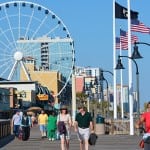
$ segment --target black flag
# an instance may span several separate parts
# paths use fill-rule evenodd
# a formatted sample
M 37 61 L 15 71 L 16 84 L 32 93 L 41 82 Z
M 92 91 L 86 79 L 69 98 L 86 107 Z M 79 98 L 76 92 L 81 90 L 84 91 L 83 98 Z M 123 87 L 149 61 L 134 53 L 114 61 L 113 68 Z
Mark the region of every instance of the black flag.
M 123 19 L 127 19 L 128 17 L 128 9 L 122 6 L 115 2 L 115 18 Z M 138 12 L 130 10 L 131 18 L 132 19 L 138 19 Z

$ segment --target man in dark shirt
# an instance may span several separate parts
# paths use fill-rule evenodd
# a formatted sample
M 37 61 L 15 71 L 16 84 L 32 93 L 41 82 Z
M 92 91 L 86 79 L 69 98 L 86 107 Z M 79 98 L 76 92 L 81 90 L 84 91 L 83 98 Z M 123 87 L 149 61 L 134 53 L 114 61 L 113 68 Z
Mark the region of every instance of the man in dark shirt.
M 90 113 L 85 110 L 87 110 L 86 107 L 85 107 L 82 105 L 78 107 L 79 113 L 77 113 L 75 120 L 74 129 L 75 127 L 75 132 L 77 132 L 77 135 L 80 142 L 80 150 L 84 150 L 82 149 L 88 150 L 89 145 L 88 142 L 89 137 L 90 133 L 91 132 L 89 131 L 94 132 L 94 128 L 92 118 Z

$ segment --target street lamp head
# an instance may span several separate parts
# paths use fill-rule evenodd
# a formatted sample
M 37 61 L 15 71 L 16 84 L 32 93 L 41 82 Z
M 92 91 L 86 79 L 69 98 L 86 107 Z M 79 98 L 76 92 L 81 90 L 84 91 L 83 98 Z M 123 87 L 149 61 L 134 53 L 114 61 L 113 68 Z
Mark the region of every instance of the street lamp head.
M 121 69 L 125 69 L 122 63 L 120 58 L 118 58 L 118 61 L 115 69 L 118 69 L 116 70 Z
M 131 57 L 133 59 L 139 59 L 143 58 L 140 54 L 138 50 L 138 46 L 135 44 L 134 46 L 134 50 Z

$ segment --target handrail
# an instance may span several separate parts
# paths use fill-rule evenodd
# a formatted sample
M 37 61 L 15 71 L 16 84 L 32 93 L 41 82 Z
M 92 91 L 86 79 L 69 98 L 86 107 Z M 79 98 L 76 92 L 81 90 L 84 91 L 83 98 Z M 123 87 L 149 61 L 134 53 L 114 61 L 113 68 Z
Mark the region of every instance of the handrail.
M 0 139 L 1 139 L 9 135 L 11 135 L 11 129 L 10 124 L 10 120 L 0 120 Z

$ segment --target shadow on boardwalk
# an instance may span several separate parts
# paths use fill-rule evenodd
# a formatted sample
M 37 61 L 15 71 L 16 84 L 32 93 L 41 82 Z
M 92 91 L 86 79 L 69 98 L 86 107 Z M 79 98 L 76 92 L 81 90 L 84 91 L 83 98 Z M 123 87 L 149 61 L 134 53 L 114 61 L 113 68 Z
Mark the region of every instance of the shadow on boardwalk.
M 0 140 L 0 148 L 4 147 L 6 145 L 12 141 L 13 141 L 15 137 L 13 136 L 15 135 L 10 135 Z
M 47 150 L 51 149 L 52 150 L 56 150 L 60 149 L 60 141 L 50 141 L 47 139 L 41 139 L 40 132 L 38 128 L 39 127 L 33 127 L 31 130 L 31 135 L 29 140 L 27 141 L 21 141 L 15 138 L 13 137 L 15 136 L 10 136 L 0 141 L 0 150 L 26 150 L 24 149 L 31 150 Z M 141 150 L 138 145 L 139 141 L 140 141 L 141 137 L 137 136 L 123 135 L 99 135 L 98 138 L 97 142 L 95 146 L 90 146 L 89 150 L 127 150 L 125 149 L 132 150 Z M 76 134 L 73 132 L 71 136 L 70 146 L 70 150 L 79 150 L 79 143 L 77 139 Z

